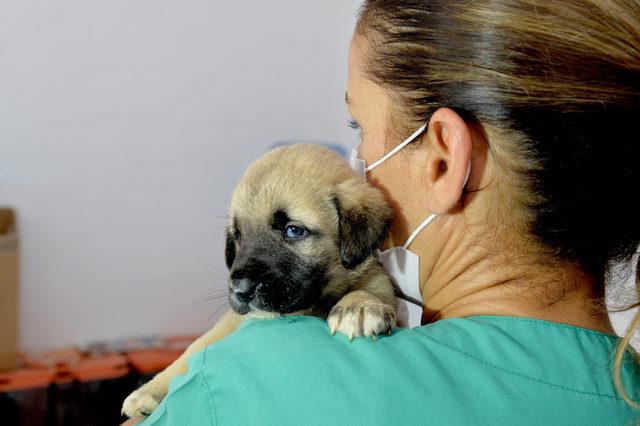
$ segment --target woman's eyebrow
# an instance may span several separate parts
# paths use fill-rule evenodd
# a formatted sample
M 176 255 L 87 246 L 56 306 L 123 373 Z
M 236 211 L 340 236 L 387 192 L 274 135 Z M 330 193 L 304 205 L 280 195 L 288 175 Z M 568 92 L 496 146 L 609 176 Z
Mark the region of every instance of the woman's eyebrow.
M 345 92 L 345 101 L 347 105 L 350 105 L 351 103 L 351 99 L 349 97 L 347 92 Z

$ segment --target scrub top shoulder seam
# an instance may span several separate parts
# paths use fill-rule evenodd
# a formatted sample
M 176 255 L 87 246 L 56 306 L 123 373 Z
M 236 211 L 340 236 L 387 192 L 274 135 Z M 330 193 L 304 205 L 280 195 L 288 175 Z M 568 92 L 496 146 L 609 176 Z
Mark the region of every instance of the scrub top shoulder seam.
M 618 340 L 621 338 L 614 334 L 602 332 L 568 324 L 550 321 L 534 318 L 509 316 L 491 315 L 472 315 L 474 316 L 462 317 L 472 320 L 475 318 L 487 318 L 492 319 L 507 320 L 515 322 L 524 322 L 532 324 L 536 324 L 542 326 L 550 326 L 558 328 L 568 329 L 577 331 L 588 334 L 607 337 L 614 340 Z
M 203 368 L 206 363 L 206 358 L 207 352 L 205 349 L 202 353 L 201 360 L 197 374 L 199 377 L 207 392 L 208 399 L 212 407 L 213 415 L 214 425 L 220 424 L 218 420 L 218 411 L 214 393 L 211 388 L 205 374 L 203 374 Z
M 474 360 L 499 370 L 503 372 L 528 379 L 547 385 L 559 388 L 565 390 L 581 394 L 593 396 L 597 396 L 614 400 L 626 404 L 624 399 L 614 396 L 580 390 L 552 383 L 521 373 L 509 370 L 484 360 L 474 355 L 467 353 L 432 336 L 424 333 L 423 335 L 445 347 L 468 357 Z

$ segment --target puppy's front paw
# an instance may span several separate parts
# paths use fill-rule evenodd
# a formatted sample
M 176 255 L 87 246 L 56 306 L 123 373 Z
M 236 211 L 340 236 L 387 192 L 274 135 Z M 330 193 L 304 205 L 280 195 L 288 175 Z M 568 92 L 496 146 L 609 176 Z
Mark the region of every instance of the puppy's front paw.
M 123 414 L 129 417 L 145 417 L 150 415 L 157 407 L 167 393 L 167 388 L 161 383 L 155 382 L 152 380 L 131 393 L 125 400 L 122 407 L 122 414 Z
M 394 307 L 386 304 L 373 295 L 363 290 L 356 290 L 345 295 L 331 310 L 327 318 L 327 320 L 332 336 L 337 330 L 351 339 L 362 336 L 375 338 L 376 335 L 383 333 L 390 333 L 395 325 L 395 312 Z

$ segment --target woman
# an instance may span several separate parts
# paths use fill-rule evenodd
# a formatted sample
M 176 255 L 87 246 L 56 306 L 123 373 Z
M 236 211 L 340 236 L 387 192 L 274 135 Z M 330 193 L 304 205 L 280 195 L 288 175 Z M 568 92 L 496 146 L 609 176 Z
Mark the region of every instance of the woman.
M 344 339 L 329 336 L 325 324 L 317 319 L 296 317 L 264 322 L 252 321 L 224 341 L 196 356 L 187 375 L 176 380 L 169 395 L 151 418 L 151 423 L 290 424 L 621 424 L 638 420 L 640 369 L 627 343 L 640 320 L 637 314 L 624 339 L 616 338 L 603 305 L 605 278 L 611 261 L 630 261 L 640 242 L 640 223 L 636 212 L 624 203 L 636 193 L 640 169 L 640 146 L 634 133 L 640 102 L 640 6 L 637 1 L 426 1 L 372 0 L 364 2 L 350 49 L 347 100 L 354 126 L 361 130 L 360 156 L 370 168 L 367 178 L 384 190 L 397 215 L 385 248 L 400 246 L 435 213 L 407 248 L 419 257 L 419 292 L 424 304 L 421 328 L 400 330 L 375 342 L 359 339 L 350 344 Z M 392 156 L 376 162 L 423 125 L 427 127 Z

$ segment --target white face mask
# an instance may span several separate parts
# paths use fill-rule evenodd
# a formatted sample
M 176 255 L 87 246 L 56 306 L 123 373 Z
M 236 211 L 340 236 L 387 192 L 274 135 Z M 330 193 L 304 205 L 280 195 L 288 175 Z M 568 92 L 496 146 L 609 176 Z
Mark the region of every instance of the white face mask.
M 387 249 L 383 252 L 378 252 L 379 261 L 394 281 L 403 294 L 402 298 L 399 302 L 398 316 L 399 320 L 409 327 L 421 326 L 422 311 L 423 307 L 419 284 L 420 275 L 419 270 L 419 256 L 407 248 L 423 229 L 433 221 L 438 215 L 432 213 L 420 224 L 403 245 Z M 424 124 L 403 142 L 374 163 L 367 167 L 365 161 L 358 157 L 357 149 L 353 149 L 350 161 L 351 168 L 366 179 L 366 173 L 374 169 L 415 139 L 426 130 L 427 124 Z M 470 162 L 469 164 L 464 185 L 466 185 L 470 172 Z

